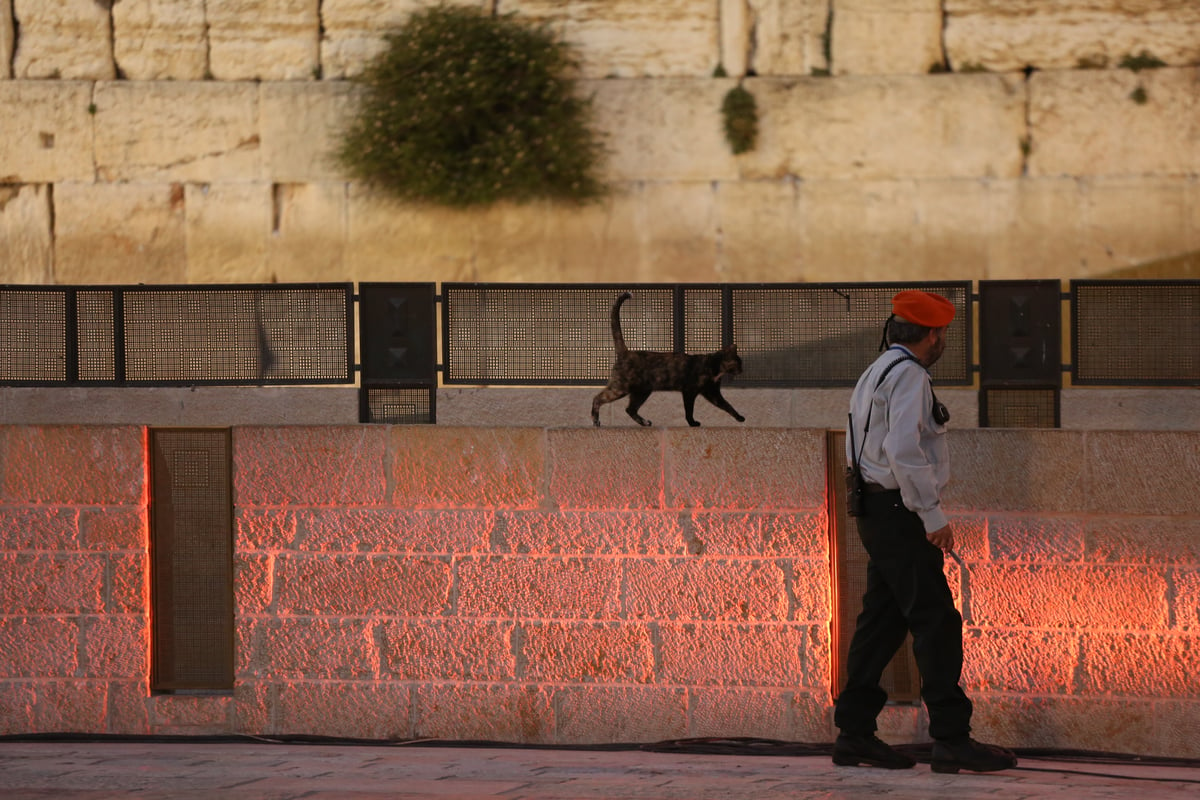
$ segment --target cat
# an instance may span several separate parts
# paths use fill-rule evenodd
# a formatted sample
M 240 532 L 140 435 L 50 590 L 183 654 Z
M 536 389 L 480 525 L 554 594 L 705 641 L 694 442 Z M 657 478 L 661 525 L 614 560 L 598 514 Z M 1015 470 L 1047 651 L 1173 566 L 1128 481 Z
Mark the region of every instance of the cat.
M 591 411 L 594 426 L 600 426 L 599 410 L 602 405 L 627 396 L 631 397 L 625 412 L 640 425 L 649 427 L 652 423 L 639 415 L 638 410 L 652 393 L 659 390 L 682 392 L 686 420 L 689 426 L 701 426 L 693 417 L 696 396 L 702 396 L 741 422 L 746 421 L 720 393 L 720 380 L 726 375 L 736 375 L 742 371 L 742 361 L 734 345 L 729 345 L 715 353 L 699 355 L 633 350 L 628 350 L 623 337 L 619 315 L 622 304 L 632 295 L 625 291 L 617 297 L 611 309 L 611 325 L 616 357 L 607 386 L 594 397 Z

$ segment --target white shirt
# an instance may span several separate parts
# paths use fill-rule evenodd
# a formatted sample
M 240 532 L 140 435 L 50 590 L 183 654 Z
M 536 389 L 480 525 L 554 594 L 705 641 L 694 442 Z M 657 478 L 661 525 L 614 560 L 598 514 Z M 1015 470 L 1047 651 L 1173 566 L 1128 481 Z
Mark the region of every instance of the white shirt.
M 862 450 L 855 453 L 865 480 L 890 489 L 899 488 L 904 505 L 920 517 L 928 534 L 949 524 L 940 506 L 940 494 L 949 479 L 949 455 L 945 437 L 946 427 L 934 421 L 932 414 L 933 399 L 929 374 L 918 361 L 905 361 L 893 367 L 882 384 L 876 388 L 880 376 L 889 364 L 912 353 L 901 345 L 892 345 L 860 377 L 852 395 L 850 408 L 854 447 Z M 851 437 L 848 430 L 846 441 L 847 463 L 851 463 Z M 864 428 L 869 428 L 864 441 Z

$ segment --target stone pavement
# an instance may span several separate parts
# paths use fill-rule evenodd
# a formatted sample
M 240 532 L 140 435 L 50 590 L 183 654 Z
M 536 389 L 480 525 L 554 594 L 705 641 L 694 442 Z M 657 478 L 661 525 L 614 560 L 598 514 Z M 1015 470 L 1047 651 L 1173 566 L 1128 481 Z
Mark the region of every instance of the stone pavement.
M 926 762 L 904 771 L 833 767 L 828 756 L 724 755 L 618 750 L 549 749 L 405 744 L 284 744 L 261 742 L 0 741 L 0 798 L 16 800 L 27 798 L 136 798 L 267 800 L 348 800 L 385 797 L 397 800 L 588 800 L 777 800 L 803 798 L 859 798 L 880 795 L 903 800 L 936 797 L 976 800 L 983 798 L 1180 798 L 1200 796 L 1200 765 L 1097 763 L 1024 757 L 1019 768 L 1001 773 L 946 775 L 932 774 Z

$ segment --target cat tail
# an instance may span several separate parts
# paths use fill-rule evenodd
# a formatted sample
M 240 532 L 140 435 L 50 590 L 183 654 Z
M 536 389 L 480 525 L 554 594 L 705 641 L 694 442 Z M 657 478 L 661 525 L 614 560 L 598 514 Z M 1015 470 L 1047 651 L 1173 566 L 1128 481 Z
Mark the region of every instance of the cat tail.
M 618 296 L 612 307 L 611 314 L 611 319 L 612 335 L 615 349 L 618 355 L 624 355 L 628 350 L 623 335 L 621 325 L 619 312 L 622 305 L 625 301 L 631 297 L 631 293 L 627 291 Z

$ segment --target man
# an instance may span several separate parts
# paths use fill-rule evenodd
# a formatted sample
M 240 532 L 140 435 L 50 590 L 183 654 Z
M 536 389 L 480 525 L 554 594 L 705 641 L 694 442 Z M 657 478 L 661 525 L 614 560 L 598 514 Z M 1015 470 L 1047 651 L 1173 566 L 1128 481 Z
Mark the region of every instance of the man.
M 944 432 L 949 415 L 934 395 L 928 371 L 945 350 L 946 329 L 956 314 L 953 304 L 942 296 L 920 291 L 903 291 L 893 297 L 893 313 L 885 327 L 886 350 L 861 376 L 852 395 L 850 421 L 854 436 L 847 435 L 847 463 L 858 463 L 865 482 L 861 515 L 855 519 L 867 557 L 867 588 L 847 657 L 848 682 L 837 699 L 834 721 L 840 731 L 833 750 L 833 763 L 845 766 L 865 765 L 896 769 L 909 768 L 916 762 L 875 737 L 876 720 L 888 697 L 879 684 L 883 671 L 910 631 L 933 740 L 932 769 L 937 772 L 994 771 L 1016 766 L 1013 752 L 969 738 L 972 704 L 959 685 L 963 660 L 962 623 L 943 571 L 943 552 L 954 548 L 954 534 L 940 505 L 940 495 L 950 475 Z M 859 452 L 850 452 L 852 437 Z

